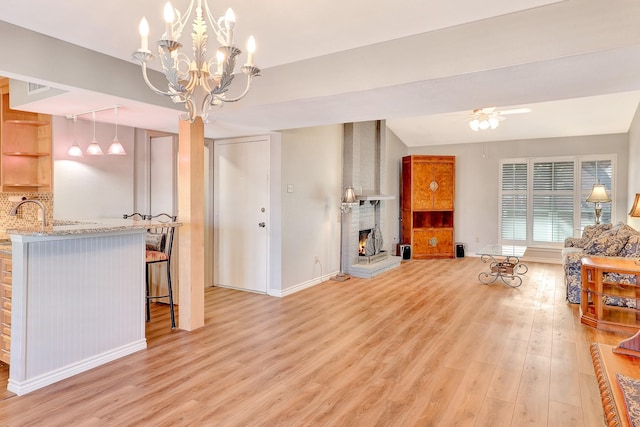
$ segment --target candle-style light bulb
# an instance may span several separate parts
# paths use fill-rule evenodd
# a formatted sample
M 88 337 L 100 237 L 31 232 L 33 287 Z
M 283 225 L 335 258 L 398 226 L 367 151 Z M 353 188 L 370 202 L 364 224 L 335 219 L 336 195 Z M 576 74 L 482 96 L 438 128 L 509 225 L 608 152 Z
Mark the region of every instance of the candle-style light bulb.
M 148 22 L 145 17 L 143 17 L 140 22 L 139 27 L 139 31 L 141 38 L 141 45 L 140 50 L 143 51 L 149 51 L 148 46 L 148 42 L 149 26 Z
M 166 25 L 165 38 L 169 40 L 173 40 L 173 29 L 174 11 L 172 6 L 170 2 L 167 2 L 164 8 L 164 17 Z
M 248 40 L 247 45 L 248 58 L 247 63 L 249 65 L 254 65 L 254 55 L 256 47 L 256 43 L 254 37 L 251 35 Z
M 232 9 L 228 8 L 225 14 L 224 23 L 227 34 L 227 46 L 231 46 L 233 42 L 233 30 L 235 23 L 235 15 Z
M 225 55 L 222 51 L 218 50 L 216 54 L 217 68 L 217 74 L 222 74 L 222 69 L 223 63 L 225 59 Z

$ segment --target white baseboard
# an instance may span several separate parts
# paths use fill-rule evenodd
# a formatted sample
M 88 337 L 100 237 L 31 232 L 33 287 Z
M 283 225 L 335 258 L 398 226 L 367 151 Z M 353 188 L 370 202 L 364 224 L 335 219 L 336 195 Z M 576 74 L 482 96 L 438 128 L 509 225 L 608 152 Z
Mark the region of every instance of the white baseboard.
M 23 395 L 75 375 L 89 370 L 117 359 L 147 348 L 146 339 L 140 340 L 72 364 L 66 366 L 36 377 L 20 382 L 10 378 L 8 382 L 7 389 L 19 396 Z
M 268 295 L 276 297 L 283 297 L 300 291 L 316 285 L 326 281 L 337 274 L 339 272 L 337 271 L 330 273 L 298 284 L 287 288 L 283 290 L 277 289 L 269 289 Z
M 551 264 L 555 264 L 559 265 L 562 264 L 562 259 L 549 258 L 537 257 L 524 257 L 520 260 L 524 263 L 529 262 L 544 263 Z

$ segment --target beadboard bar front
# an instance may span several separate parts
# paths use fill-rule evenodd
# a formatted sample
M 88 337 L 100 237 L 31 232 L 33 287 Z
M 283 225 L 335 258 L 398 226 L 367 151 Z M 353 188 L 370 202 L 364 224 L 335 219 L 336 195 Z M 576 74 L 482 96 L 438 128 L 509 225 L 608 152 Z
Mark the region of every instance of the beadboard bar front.
M 11 363 L 8 390 L 21 395 L 132 353 L 146 348 L 144 305 L 145 228 L 82 234 L 37 236 L 12 234 L 13 279 Z

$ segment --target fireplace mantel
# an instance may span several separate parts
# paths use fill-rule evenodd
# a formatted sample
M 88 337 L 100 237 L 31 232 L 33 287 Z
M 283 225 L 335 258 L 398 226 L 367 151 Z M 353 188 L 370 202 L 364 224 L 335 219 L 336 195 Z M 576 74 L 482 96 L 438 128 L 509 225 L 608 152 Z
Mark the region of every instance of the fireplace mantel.
M 362 196 L 357 196 L 357 199 L 361 205 L 368 201 L 373 205 L 379 203 L 380 201 L 391 200 L 395 199 L 395 196 L 379 195 L 360 195 Z
M 376 201 L 387 200 L 391 200 L 395 199 L 395 196 L 381 195 L 359 195 L 361 196 L 357 196 L 357 200 L 362 201 Z

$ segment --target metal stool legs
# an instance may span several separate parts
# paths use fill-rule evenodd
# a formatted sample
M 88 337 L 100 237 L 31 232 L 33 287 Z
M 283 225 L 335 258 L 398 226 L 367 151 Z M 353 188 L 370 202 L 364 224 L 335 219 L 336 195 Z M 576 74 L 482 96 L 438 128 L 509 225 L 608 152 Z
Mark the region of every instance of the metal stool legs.
M 153 299 L 164 298 L 168 297 L 169 301 L 171 324 L 172 329 L 176 328 L 175 321 L 174 306 L 173 299 L 172 284 L 170 268 L 170 263 L 166 261 L 167 269 L 167 279 L 168 295 L 154 296 L 150 296 L 149 269 L 150 264 L 146 264 L 146 322 L 150 322 L 150 300 Z

